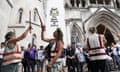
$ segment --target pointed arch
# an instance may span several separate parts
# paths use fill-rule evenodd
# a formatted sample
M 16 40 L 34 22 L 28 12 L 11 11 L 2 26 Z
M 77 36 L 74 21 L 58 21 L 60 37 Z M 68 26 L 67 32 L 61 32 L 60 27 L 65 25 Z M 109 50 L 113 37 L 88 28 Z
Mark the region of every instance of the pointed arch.
M 95 4 L 96 4 L 96 0 L 90 0 L 90 3 Z
M 105 37 L 107 41 L 106 46 L 108 46 L 113 42 L 115 42 L 113 35 L 109 28 L 105 26 L 102 24 L 101 24 L 96 27 L 98 34 L 104 34 Z
M 34 17 L 33 15 L 34 19 L 33 17 L 34 21 L 37 21 L 37 8 L 34 8 Z
M 73 47 L 77 47 L 76 46 L 77 43 L 81 43 L 82 44 L 84 40 L 82 32 L 82 30 L 78 24 L 76 23 L 74 23 L 72 24 L 70 30 L 71 28 L 71 42 Z
M 86 28 L 85 29 L 87 32 L 86 36 L 87 35 L 89 35 L 88 31 L 89 27 L 93 27 L 91 26 L 97 27 L 101 25 L 105 26 L 107 28 L 108 34 L 105 36 L 107 37 L 109 35 L 111 37 L 111 41 L 108 42 L 110 42 L 115 40 L 116 41 L 117 41 L 117 37 L 115 33 L 120 33 L 120 25 L 119 27 L 120 21 L 120 17 L 116 16 L 114 13 L 108 11 L 102 10 L 104 11 L 100 11 L 96 13 L 93 17 L 91 17 L 85 25 Z
M 118 0 L 116 0 L 116 6 L 119 10 L 120 6 L 120 1 Z
M 119 32 L 120 28 L 119 23 L 120 25 L 120 18 L 119 17 L 115 17 L 117 16 L 109 12 L 105 11 L 101 11 L 97 13 L 96 14 L 94 17 L 90 18 L 88 22 L 86 23 L 88 24 L 85 24 L 86 29 L 87 29 L 92 26 L 96 26 L 102 23 L 103 25 L 109 27 L 109 29 L 113 30 L 117 32 Z

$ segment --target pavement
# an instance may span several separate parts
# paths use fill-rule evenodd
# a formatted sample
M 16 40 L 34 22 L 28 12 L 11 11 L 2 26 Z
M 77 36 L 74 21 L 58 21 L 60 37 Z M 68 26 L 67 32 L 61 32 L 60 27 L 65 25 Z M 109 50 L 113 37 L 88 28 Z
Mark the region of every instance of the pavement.
M 22 72 L 22 67 L 19 67 L 19 71 L 17 72 Z M 120 71 L 109 71 L 112 72 L 120 72 Z M 43 72 L 47 72 L 45 70 L 45 68 Z M 35 71 L 37 72 L 37 70 Z M 66 70 L 66 72 L 67 72 L 67 71 Z
M 19 68 L 18 72 L 22 72 L 22 66 L 23 65 L 19 64 Z M 47 72 L 45 70 L 45 64 L 44 67 L 43 72 Z M 109 71 L 112 72 L 120 72 L 120 71 L 116 70 L 117 71 Z M 85 71 L 83 72 L 87 72 L 88 71 L 84 69 Z M 36 66 L 36 71 L 34 72 L 37 72 L 37 68 Z M 67 68 L 66 67 L 66 72 L 67 72 Z

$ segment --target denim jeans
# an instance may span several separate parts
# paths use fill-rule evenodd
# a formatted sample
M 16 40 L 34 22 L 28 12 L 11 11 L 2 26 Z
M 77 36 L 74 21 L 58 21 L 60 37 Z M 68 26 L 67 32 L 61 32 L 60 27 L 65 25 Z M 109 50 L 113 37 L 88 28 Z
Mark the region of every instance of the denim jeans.
M 1 71 L 2 72 L 18 72 L 18 63 L 13 63 L 11 64 L 10 64 L 2 66 Z
M 114 55 L 112 56 L 114 64 L 114 68 L 117 69 L 117 65 L 119 70 L 120 70 L 120 60 L 118 55 Z

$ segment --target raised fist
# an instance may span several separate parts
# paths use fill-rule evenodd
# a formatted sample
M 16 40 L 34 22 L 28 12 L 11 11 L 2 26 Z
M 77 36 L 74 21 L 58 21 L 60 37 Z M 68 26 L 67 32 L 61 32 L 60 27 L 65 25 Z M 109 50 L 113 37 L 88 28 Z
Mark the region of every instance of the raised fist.
M 42 25 L 41 27 L 42 31 L 45 31 L 45 27 L 46 29 L 45 25 Z

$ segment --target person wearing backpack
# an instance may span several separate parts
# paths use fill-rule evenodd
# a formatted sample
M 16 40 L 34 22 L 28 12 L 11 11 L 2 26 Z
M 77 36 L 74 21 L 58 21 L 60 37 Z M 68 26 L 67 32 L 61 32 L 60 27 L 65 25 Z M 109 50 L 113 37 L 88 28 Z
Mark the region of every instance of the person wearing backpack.
M 109 72 L 109 69 L 108 71 L 106 64 L 107 66 L 107 55 L 105 51 L 105 48 L 104 43 L 107 42 L 107 41 L 104 36 L 105 35 L 99 34 L 97 34 L 97 31 L 95 27 L 90 27 L 89 30 L 90 35 L 87 37 L 87 39 L 86 43 L 88 51 L 89 59 L 90 59 L 89 63 L 88 63 L 90 68 L 87 70 L 90 72 L 100 72 L 98 71 L 103 72 Z
M 27 35 L 29 31 L 31 31 L 32 28 L 30 24 L 29 26 L 25 32 L 21 35 L 18 37 L 16 37 L 15 33 L 10 31 L 11 32 L 8 32 L 5 36 L 5 42 L 6 46 L 5 44 L 5 50 L 3 56 L 3 61 L 2 72 L 18 72 L 18 63 L 21 62 L 21 51 L 20 53 L 19 48 L 17 42 L 19 42 L 19 41 L 24 39 Z
M 54 43 L 54 41 L 53 41 L 49 42 L 49 44 L 45 47 L 44 52 L 45 58 L 49 63 L 50 61 L 50 55 L 51 57 L 50 52 L 52 47 Z
M 50 60 L 49 63 L 46 65 L 47 69 L 49 69 L 49 71 L 53 72 L 54 70 L 55 72 L 59 72 L 61 68 L 61 62 L 62 60 L 60 58 L 63 49 L 64 42 L 63 42 L 63 34 L 62 31 L 60 30 L 60 28 L 58 28 L 54 31 L 53 36 L 54 38 L 49 38 L 48 40 L 47 38 L 44 38 L 45 26 L 44 25 L 41 25 L 41 28 L 42 28 L 42 32 L 41 32 L 41 39 L 46 42 L 51 42 L 52 41 L 54 42 L 54 45 L 52 47 L 50 51 Z M 58 68 L 58 67 L 60 67 Z M 60 68 L 60 69 L 59 69 Z

